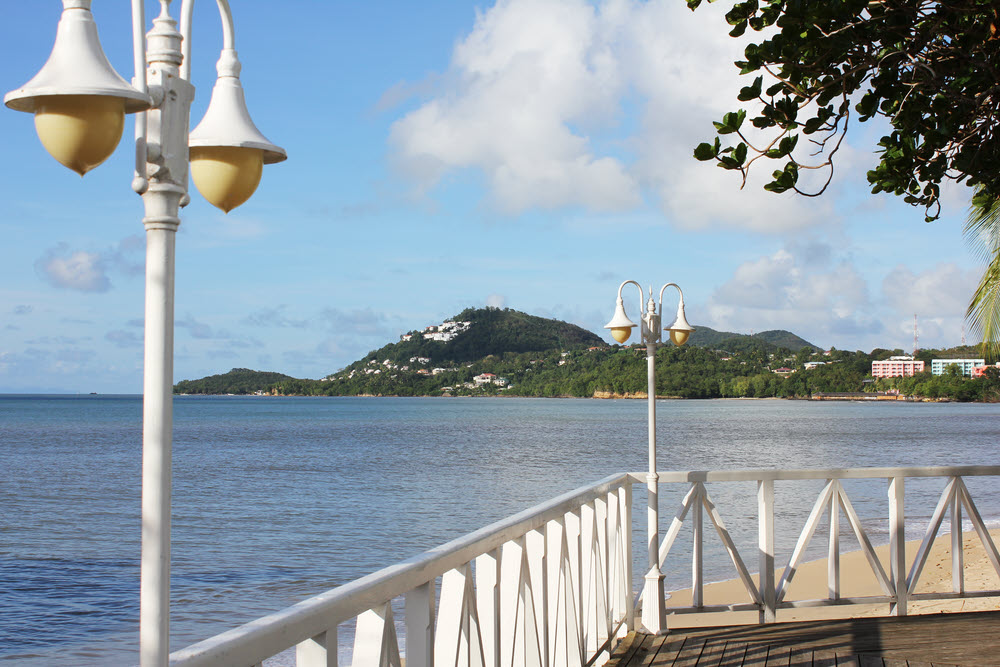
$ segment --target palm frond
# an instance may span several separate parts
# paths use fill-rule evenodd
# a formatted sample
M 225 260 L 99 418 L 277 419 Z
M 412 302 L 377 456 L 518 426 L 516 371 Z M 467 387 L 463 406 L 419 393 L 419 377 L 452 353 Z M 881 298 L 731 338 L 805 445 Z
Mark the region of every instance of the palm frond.
M 966 312 L 966 319 L 973 331 L 981 336 L 982 355 L 990 361 L 1000 356 L 1000 199 L 991 198 L 980 190 L 973 198 L 963 232 L 964 237 L 971 250 L 987 265 Z

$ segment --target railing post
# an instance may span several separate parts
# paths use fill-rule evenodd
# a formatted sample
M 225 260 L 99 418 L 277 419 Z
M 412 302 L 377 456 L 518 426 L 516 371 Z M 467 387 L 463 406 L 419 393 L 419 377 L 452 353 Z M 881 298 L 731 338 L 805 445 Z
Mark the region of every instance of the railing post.
M 951 525 L 952 569 L 952 580 L 953 592 L 963 594 L 965 590 L 964 581 L 964 555 L 961 510 L 961 493 L 956 493 L 952 503 L 950 519 Z
M 500 660 L 500 550 L 498 549 L 477 557 L 475 561 L 476 596 L 483 640 L 485 667 L 499 667 Z
M 325 632 L 300 643 L 296 647 L 296 667 L 338 667 L 338 632 L 335 626 Z
M 890 606 L 890 614 L 894 616 L 905 616 L 907 612 L 908 591 L 906 571 L 905 544 L 904 485 L 905 478 L 900 476 L 890 478 L 888 494 L 889 499 L 890 547 L 890 557 L 891 579 L 895 595 L 895 603 Z
M 632 589 L 632 498 L 632 487 L 631 482 L 626 482 L 618 491 L 620 500 L 619 505 L 622 513 L 621 522 L 621 530 L 623 534 L 624 564 L 624 584 L 626 588 L 626 629 L 629 633 L 635 630 L 635 617 L 633 612 L 635 600 Z M 661 594 L 661 606 L 664 606 L 664 619 L 665 617 L 665 602 Z
M 840 599 L 840 576 L 841 572 L 840 563 L 839 536 L 839 519 L 840 505 L 839 486 L 836 492 L 831 495 L 829 506 L 829 525 L 828 562 L 828 599 L 835 600 Z
M 409 667 L 432 667 L 433 663 L 434 641 L 434 620 L 435 594 L 432 581 L 419 586 L 406 593 L 405 598 L 406 649 L 405 653 L 406 663 Z
M 692 533 L 692 606 L 699 608 L 704 605 L 703 594 L 703 514 L 704 488 L 699 488 L 691 509 Z
M 776 593 L 774 572 L 775 562 L 774 533 L 774 480 L 758 480 L 758 533 L 759 555 L 759 591 L 762 603 L 762 607 L 759 616 L 759 623 L 774 623 L 776 619 Z

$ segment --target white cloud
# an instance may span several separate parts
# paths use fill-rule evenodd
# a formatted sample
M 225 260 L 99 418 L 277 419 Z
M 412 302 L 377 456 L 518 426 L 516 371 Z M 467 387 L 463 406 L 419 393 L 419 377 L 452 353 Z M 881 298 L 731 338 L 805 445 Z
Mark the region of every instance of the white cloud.
M 715 291 L 709 300 L 708 309 L 713 328 L 741 331 L 777 329 L 789 330 L 822 347 L 841 340 L 862 337 L 867 340 L 878 334 L 884 326 L 878 318 L 865 279 L 849 260 L 838 258 L 830 247 L 814 242 L 797 247 L 792 246 L 781 249 L 771 255 L 748 261 L 737 267 L 732 278 Z
M 948 347 L 960 342 L 965 309 L 978 278 L 976 271 L 967 271 L 952 263 L 942 263 L 919 272 L 903 266 L 863 275 L 846 250 L 820 241 L 813 240 L 803 243 L 791 243 L 769 255 L 749 260 L 737 267 L 732 276 L 711 295 L 705 307 L 708 325 L 718 329 L 741 332 L 787 329 L 818 345 L 870 349 L 876 347 L 909 349 L 912 345 L 913 315 L 917 313 L 921 347 Z
M 107 292 L 112 284 L 106 273 L 107 269 L 106 261 L 100 254 L 83 251 L 71 251 L 66 243 L 62 243 L 49 250 L 35 262 L 36 271 L 52 285 L 58 287 L 88 292 Z
M 506 296 L 499 294 L 490 294 L 486 299 L 485 305 L 488 307 L 497 308 L 504 308 L 506 305 Z
M 99 252 L 91 252 L 80 250 L 73 251 L 67 243 L 60 243 L 46 251 L 35 263 L 35 268 L 38 274 L 54 286 L 88 292 L 105 292 L 113 287 L 108 273 L 114 271 L 127 276 L 138 276 L 144 273 L 144 257 L 145 241 L 142 236 L 128 236 L 115 246 Z
M 897 266 L 885 276 L 882 288 L 888 302 L 894 310 L 930 318 L 945 317 L 964 317 L 967 306 L 978 282 L 979 276 L 977 270 L 964 270 L 954 263 L 941 263 L 930 269 L 916 274 L 908 267 L 901 265 Z
M 496 207 L 513 214 L 533 207 L 550 208 L 579 205 L 595 210 L 620 210 L 640 203 L 638 185 L 617 156 L 596 153 L 587 135 L 576 128 L 605 124 L 617 114 L 618 99 L 626 84 L 618 69 L 619 64 L 603 30 L 607 27 L 592 5 L 582 0 L 504 0 L 478 17 L 472 33 L 457 45 L 453 54 L 451 83 L 442 94 L 393 124 L 390 140 L 398 166 L 424 190 L 434 186 L 451 169 L 475 167 L 486 175 Z
M 502 0 L 478 16 L 472 32 L 455 46 L 448 76 L 436 76 L 438 94 L 394 123 L 389 142 L 395 162 L 423 193 L 434 187 L 451 171 L 469 169 L 482 171 L 496 208 L 510 214 L 533 208 L 583 207 L 593 211 L 625 211 L 640 207 L 644 193 L 652 193 L 676 225 L 692 230 L 719 225 L 779 233 L 818 223 L 829 215 L 829 204 L 808 201 L 790 194 L 780 196 L 762 191 L 772 166 L 762 163 L 742 192 L 739 174 L 694 161 L 691 151 L 699 141 L 715 135 L 711 122 L 733 107 L 739 88 L 750 82 L 742 80 L 731 63 L 742 56 L 743 42 L 729 38 L 723 8 L 705 5 L 693 13 L 677 0 L 601 0 L 595 4 L 577 0 Z

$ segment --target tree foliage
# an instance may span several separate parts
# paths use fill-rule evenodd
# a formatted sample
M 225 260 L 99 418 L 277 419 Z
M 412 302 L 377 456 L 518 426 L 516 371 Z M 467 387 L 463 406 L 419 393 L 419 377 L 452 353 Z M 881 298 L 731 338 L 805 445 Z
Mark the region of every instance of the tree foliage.
M 749 29 L 762 34 L 745 48 L 745 60 L 735 63 L 742 74 L 756 74 L 754 81 L 739 92 L 739 102 L 756 104 L 753 112 L 743 108 L 728 113 L 714 126 L 719 137 L 694 149 L 698 160 L 715 160 L 721 168 L 741 171 L 744 181 L 754 162 L 765 158 L 779 163 L 765 189 L 780 193 L 791 190 L 811 196 L 823 193 L 833 176 L 834 159 L 853 116 L 863 122 L 879 116 L 887 120 L 892 130 L 879 141 L 878 163 L 867 175 L 873 193 L 891 192 L 924 209 L 928 221 L 939 216 L 940 185 L 946 178 L 976 186 L 993 201 L 1000 197 L 1000 144 L 996 135 L 1000 80 L 998 6 L 994 0 L 746 0 L 734 2 L 726 17 L 733 37 L 740 37 Z M 798 180 L 803 169 L 826 169 L 825 181 L 818 189 L 805 189 Z M 687 0 L 693 10 L 703 0 Z M 809 162 L 799 157 L 804 151 L 810 153 Z M 760 132 L 747 131 L 747 121 Z

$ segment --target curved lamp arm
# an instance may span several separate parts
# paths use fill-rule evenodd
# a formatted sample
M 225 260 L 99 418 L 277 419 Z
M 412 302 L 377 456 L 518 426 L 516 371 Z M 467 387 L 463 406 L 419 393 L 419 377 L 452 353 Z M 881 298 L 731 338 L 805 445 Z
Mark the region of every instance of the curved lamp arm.
M 664 292 L 668 287 L 672 287 L 676 288 L 679 294 L 681 307 L 683 307 L 683 293 L 680 287 L 675 283 L 670 282 L 664 285 L 661 289 L 659 295 L 659 304 L 661 314 L 662 310 L 663 296 Z
M 633 284 L 639 289 L 640 293 L 640 315 L 644 313 L 643 301 L 645 294 L 640 284 L 633 280 L 625 280 L 620 286 L 618 290 L 618 300 L 622 301 L 623 297 L 622 294 L 624 287 L 628 284 Z
M 182 51 L 181 78 L 190 81 L 192 30 L 192 20 L 194 0 L 184 0 L 182 4 L 180 29 L 182 36 Z M 234 22 L 228 0 L 217 0 L 223 31 L 223 50 L 235 50 L 235 35 Z
M 660 309 L 662 313 L 662 303 L 663 293 L 667 287 L 673 286 L 679 292 L 679 302 L 675 319 L 665 330 L 669 331 L 671 340 L 675 345 L 680 346 L 686 342 L 691 332 L 695 330 L 687 321 L 684 309 L 684 302 L 683 293 L 680 287 L 674 283 L 668 283 L 661 288 L 659 299 L 660 299 Z
M 145 31 L 145 23 L 144 0 L 132 0 L 133 36 L 134 66 L 135 72 L 133 84 L 142 93 L 148 93 Z M 149 185 L 145 175 L 147 154 L 146 150 L 147 128 L 147 116 L 145 111 L 136 114 L 135 123 L 135 172 L 132 186 L 134 191 L 140 194 L 144 193 Z

